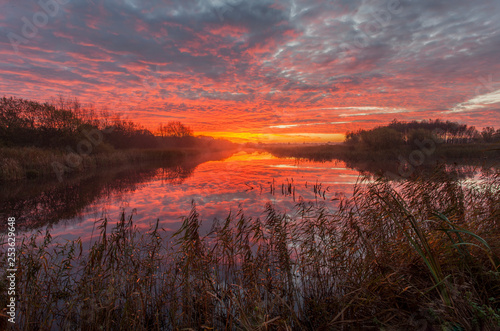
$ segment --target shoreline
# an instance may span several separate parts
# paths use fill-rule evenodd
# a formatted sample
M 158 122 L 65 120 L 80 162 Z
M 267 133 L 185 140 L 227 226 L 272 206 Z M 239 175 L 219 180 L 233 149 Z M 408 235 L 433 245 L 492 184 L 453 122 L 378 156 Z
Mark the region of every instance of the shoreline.
M 88 171 L 93 171 L 108 167 L 113 167 L 126 165 L 138 165 L 150 162 L 163 162 L 172 163 L 185 161 L 190 158 L 198 158 L 204 155 L 234 151 L 237 149 L 215 149 L 193 148 L 139 149 L 115 150 L 111 152 L 104 152 L 87 155 L 80 155 L 65 153 L 60 150 L 56 150 L 32 147 L 12 148 L 5 148 L 0 148 L 0 183 L 10 183 L 22 180 L 29 180 L 43 178 L 55 178 L 62 179 L 76 175 Z M 72 158 L 81 157 L 75 162 Z
M 335 159 L 343 161 L 354 162 L 379 161 L 399 161 L 402 159 L 408 159 L 411 154 L 416 152 L 424 154 L 426 162 L 432 161 L 443 160 L 453 161 L 457 159 L 468 160 L 496 160 L 500 161 L 500 148 L 498 144 L 493 143 L 489 144 L 482 143 L 480 144 L 465 144 L 439 145 L 432 151 L 423 151 L 406 146 L 392 149 L 375 150 L 340 144 L 333 145 L 303 146 L 263 147 L 263 149 L 278 157 L 293 157 L 301 159 L 308 159 L 316 161 L 330 161 Z

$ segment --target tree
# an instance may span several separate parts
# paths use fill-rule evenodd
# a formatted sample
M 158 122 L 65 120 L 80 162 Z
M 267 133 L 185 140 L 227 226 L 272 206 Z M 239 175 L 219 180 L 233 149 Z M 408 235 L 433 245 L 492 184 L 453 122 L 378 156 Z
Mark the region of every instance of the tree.
M 484 127 L 481 133 L 482 137 L 485 142 L 492 142 L 495 134 L 495 131 L 493 127 L 486 127 L 485 129 Z
M 364 145 L 369 148 L 375 150 L 382 150 L 387 149 L 398 148 L 403 143 L 402 134 L 394 129 L 386 127 L 380 127 L 367 131 L 361 131 L 361 140 Z
M 160 132 L 163 136 L 164 133 L 166 136 L 177 137 L 184 137 L 193 136 L 193 131 L 188 127 L 184 125 L 179 121 L 169 121 L 163 128 L 160 124 Z
M 421 128 L 416 128 L 418 129 L 411 129 L 408 134 L 408 142 L 412 149 L 419 149 L 422 143 L 426 140 L 433 140 L 434 138 L 432 131 Z

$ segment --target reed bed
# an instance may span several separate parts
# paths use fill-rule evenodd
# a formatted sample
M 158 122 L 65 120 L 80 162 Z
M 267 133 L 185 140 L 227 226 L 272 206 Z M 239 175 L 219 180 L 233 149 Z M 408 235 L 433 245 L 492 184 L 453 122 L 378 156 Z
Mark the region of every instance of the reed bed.
M 84 249 L 81 240 L 55 244 L 49 233 L 35 235 L 24 240 L 18 250 L 18 322 L 13 328 L 17 330 L 40 330 L 63 329 L 88 330 L 352 330 L 365 329 L 400 330 L 494 330 L 500 328 L 500 173 L 485 174 L 480 181 L 464 185 L 441 171 L 427 177 L 395 184 L 382 180 L 366 183 L 361 180 L 351 198 L 342 198 L 337 209 L 331 210 L 327 201 L 314 202 L 298 201 L 295 211 L 287 213 L 268 203 L 260 219 L 245 217 L 243 210 L 214 222 L 208 234 L 200 234 L 201 219 L 194 204 L 190 215 L 184 218 L 181 228 L 172 235 L 162 229 L 158 219 L 147 232 L 139 232 L 130 216 L 123 215 L 113 228 L 107 218 L 100 221 L 88 249 Z M 0 304 L 5 308 L 7 300 L 5 291 L 1 291 Z M 5 288 L 5 275 L 1 275 L 1 286 Z
M 200 155 L 203 151 L 194 148 L 172 149 L 140 149 L 118 150 L 110 149 L 100 153 L 78 155 L 79 161 L 75 164 L 68 163 L 68 158 L 70 154 L 60 150 L 54 150 L 31 147 L 23 147 L 21 148 L 0 148 L 0 181 L 9 181 L 38 178 L 43 177 L 56 177 L 57 172 L 54 167 L 54 163 L 60 167 L 64 168 L 64 176 L 68 176 L 113 166 L 133 165 L 146 162 L 157 161 L 167 162 L 180 161 Z

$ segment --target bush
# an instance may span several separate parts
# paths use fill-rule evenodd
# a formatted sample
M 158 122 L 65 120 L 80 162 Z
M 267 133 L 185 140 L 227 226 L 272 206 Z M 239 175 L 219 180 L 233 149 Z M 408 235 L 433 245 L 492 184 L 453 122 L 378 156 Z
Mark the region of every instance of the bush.
M 394 129 L 386 127 L 381 127 L 371 130 L 361 132 L 361 138 L 362 144 L 366 147 L 373 150 L 382 150 L 398 148 L 403 144 L 402 134 Z

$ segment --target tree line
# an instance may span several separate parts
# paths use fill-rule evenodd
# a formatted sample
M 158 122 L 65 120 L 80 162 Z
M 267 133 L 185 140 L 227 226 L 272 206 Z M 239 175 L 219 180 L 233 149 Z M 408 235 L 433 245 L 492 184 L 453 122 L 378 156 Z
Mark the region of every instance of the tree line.
M 226 140 L 209 137 L 195 137 L 191 129 L 178 121 L 171 121 L 165 124 L 160 123 L 156 131 L 152 132 L 141 125 L 129 120 L 121 119 L 119 115 L 102 110 L 98 112 L 93 105 L 84 106 L 75 98 L 65 98 L 60 96 L 44 103 L 13 97 L 5 97 L 0 98 L 0 147 L 32 147 L 62 149 L 68 146 L 73 146 L 86 137 L 90 131 L 97 130 L 103 135 L 104 141 L 96 151 L 105 151 L 110 148 L 122 149 L 135 148 L 207 147 L 220 149 L 234 147 L 232 143 Z
M 486 127 L 479 131 L 473 126 L 450 121 L 444 121 L 438 119 L 434 120 L 413 121 L 409 122 L 393 120 L 391 123 L 385 126 L 381 126 L 368 130 L 361 129 L 356 131 L 347 131 L 344 144 L 354 147 L 368 148 L 374 150 L 392 149 L 404 146 L 410 146 L 415 149 L 420 143 L 426 139 L 430 139 L 437 140 L 444 144 L 496 143 L 500 142 L 500 129 L 496 130 L 492 127 Z

